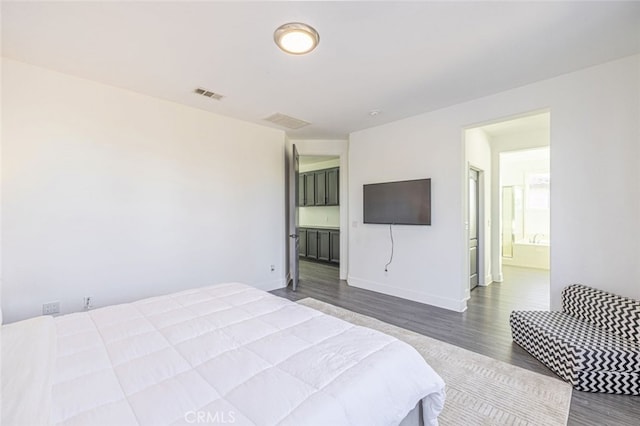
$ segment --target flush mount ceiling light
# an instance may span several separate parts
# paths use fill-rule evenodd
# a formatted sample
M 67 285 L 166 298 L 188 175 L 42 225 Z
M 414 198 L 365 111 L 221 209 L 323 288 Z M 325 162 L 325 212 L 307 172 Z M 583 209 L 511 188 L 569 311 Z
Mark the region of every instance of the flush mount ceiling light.
M 274 40 L 280 49 L 287 53 L 295 55 L 302 55 L 310 52 L 315 49 L 319 42 L 319 35 L 317 31 L 307 24 L 294 22 L 295 23 L 286 23 L 277 28 L 274 33 Z

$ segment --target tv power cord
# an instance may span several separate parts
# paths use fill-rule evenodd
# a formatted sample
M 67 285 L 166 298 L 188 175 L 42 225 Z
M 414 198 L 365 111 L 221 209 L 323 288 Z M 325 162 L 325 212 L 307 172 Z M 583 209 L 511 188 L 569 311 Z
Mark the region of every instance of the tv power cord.
M 389 230 L 391 245 L 391 249 L 390 258 L 388 262 L 385 266 L 384 271 L 387 272 L 388 272 L 388 266 L 392 263 L 393 259 L 394 249 L 394 242 L 392 230 L 392 224 L 389 225 Z

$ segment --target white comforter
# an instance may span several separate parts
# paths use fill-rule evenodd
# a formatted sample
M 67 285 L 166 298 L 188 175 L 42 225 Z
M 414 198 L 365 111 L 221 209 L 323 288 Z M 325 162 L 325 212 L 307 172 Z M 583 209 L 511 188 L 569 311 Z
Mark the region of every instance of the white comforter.
M 421 399 L 425 424 L 435 424 L 444 401 L 444 382 L 412 347 L 385 334 L 351 324 L 242 284 L 233 283 L 212 286 L 56 318 L 57 347 L 55 365 L 52 369 L 52 388 L 42 393 L 51 396 L 50 423 L 69 425 L 162 425 L 185 424 L 284 425 L 397 425 Z M 3 384 L 3 399 L 19 398 L 23 390 Z M 22 424 L 21 420 L 4 411 L 3 424 Z M 11 366 L 3 365 L 3 376 L 11 373 Z

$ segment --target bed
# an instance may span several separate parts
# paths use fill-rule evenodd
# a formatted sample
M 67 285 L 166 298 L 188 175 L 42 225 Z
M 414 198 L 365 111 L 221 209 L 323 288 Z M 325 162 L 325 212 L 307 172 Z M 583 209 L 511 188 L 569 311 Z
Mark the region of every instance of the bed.
M 413 421 L 437 426 L 437 417 L 444 404 L 444 382 L 412 347 L 388 335 L 343 321 L 243 284 L 226 283 L 58 317 L 41 317 L 2 326 L 2 424 L 111 425 L 167 425 L 190 424 L 279 425 L 404 425 Z

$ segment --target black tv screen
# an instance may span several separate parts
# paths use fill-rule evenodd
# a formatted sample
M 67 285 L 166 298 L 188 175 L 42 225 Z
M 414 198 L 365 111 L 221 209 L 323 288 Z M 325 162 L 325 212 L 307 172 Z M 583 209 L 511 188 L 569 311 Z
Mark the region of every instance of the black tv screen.
M 363 196 L 364 200 L 363 211 L 363 223 L 373 224 L 431 225 L 431 179 L 414 180 L 363 185 Z

